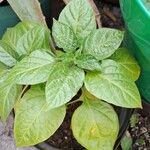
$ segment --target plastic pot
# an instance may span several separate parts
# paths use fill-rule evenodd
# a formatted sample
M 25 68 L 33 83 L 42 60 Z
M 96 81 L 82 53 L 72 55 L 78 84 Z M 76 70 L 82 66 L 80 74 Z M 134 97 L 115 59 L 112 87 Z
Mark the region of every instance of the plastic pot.
M 137 83 L 140 91 L 142 95 L 146 100 L 146 101 L 150 103 L 150 29 L 149 31 L 150 23 L 150 11 L 146 6 L 144 2 L 144 0 L 120 0 L 120 4 L 121 8 L 125 23 L 126 29 L 125 37 L 124 42 L 125 46 L 129 49 L 136 58 L 139 63 L 141 67 L 141 75 Z
M 9 5 L 3 5 L 5 6 L 0 6 L 0 38 L 1 38 L 3 34 L 8 27 L 11 27 L 17 24 L 19 21 L 18 17 L 16 15 Z
M 19 19 L 15 13 L 11 8 L 9 5 L 3 5 L 1 6 L 0 7 L 0 38 L 1 38 L 3 34 L 8 27 L 12 27 L 17 24 L 20 20 Z M 51 15 L 50 17 L 50 12 L 51 12 L 49 8 L 50 8 L 50 1 L 52 0 L 39 0 L 40 4 L 41 4 L 42 10 L 46 18 L 47 24 L 50 25 Z

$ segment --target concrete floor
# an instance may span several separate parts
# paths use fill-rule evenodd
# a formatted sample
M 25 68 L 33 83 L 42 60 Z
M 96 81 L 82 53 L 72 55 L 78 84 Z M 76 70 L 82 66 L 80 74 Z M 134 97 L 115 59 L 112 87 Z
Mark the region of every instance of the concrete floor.
M 14 123 L 13 115 L 10 115 L 7 121 L 6 125 L 0 121 L 0 150 L 40 150 L 34 147 L 22 148 L 18 148 L 16 147 L 13 135 L 13 121 Z

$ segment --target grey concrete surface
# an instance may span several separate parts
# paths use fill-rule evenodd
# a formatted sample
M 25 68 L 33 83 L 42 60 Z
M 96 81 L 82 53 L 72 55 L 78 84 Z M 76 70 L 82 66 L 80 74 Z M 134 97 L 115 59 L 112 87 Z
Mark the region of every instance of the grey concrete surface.
M 15 142 L 13 134 L 13 127 L 14 119 L 12 114 L 11 114 L 8 119 L 6 124 L 5 124 L 0 121 L 0 150 L 40 150 L 34 147 L 22 148 L 17 148 L 15 144 Z

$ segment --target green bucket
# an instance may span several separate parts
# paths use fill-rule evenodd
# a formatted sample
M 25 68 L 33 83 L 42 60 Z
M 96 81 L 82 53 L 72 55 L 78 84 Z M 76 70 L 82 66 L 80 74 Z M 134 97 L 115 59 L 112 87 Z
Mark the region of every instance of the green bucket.
M 126 29 L 125 35 L 124 44 L 132 53 L 136 58 L 138 61 L 141 67 L 141 75 L 137 83 L 142 96 L 146 99 L 146 101 L 150 103 L 150 12 L 149 8 L 145 5 L 144 0 L 120 0 L 120 4 L 121 8 L 125 23 Z
M 7 6 L 0 6 L 0 38 L 1 38 L 3 34 L 8 27 L 11 27 L 15 25 L 20 21 L 16 14 L 15 13 L 11 8 L 9 5 L 5 5 Z M 50 22 L 51 15 L 49 14 L 51 14 L 50 11 L 50 0 L 39 0 L 39 1 L 41 5 L 42 10 L 47 20 L 47 22 Z
M 11 8 L 10 6 L 0 6 L 0 38 L 1 38 L 3 34 L 8 27 L 11 27 L 15 25 L 19 22 L 19 20 L 15 13 L 14 12 Z

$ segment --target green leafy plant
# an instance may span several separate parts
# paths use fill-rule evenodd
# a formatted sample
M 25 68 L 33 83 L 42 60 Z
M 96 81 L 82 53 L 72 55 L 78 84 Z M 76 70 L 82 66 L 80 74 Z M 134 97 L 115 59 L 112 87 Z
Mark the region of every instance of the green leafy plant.
M 133 139 L 132 138 L 129 132 L 127 130 L 124 136 L 121 141 L 121 146 L 123 150 L 132 150 Z
M 15 111 L 14 133 L 17 146 L 27 146 L 34 145 L 43 141 L 50 137 L 59 127 L 63 121 L 66 113 L 66 106 L 69 102 L 78 92 L 81 88 L 82 93 L 79 99 L 82 103 L 73 114 L 71 127 L 74 135 L 78 142 L 87 149 L 98 150 L 106 149 L 111 150 L 113 149 L 119 130 L 119 124 L 117 115 L 111 104 L 122 107 L 133 108 L 141 107 L 141 102 L 139 93 L 135 83 L 139 76 L 140 70 L 136 61 L 125 48 L 119 48 L 123 38 L 124 33 L 118 30 L 106 28 L 96 29 L 95 17 L 92 9 L 87 0 L 72 0 L 63 10 L 60 14 L 58 21 L 54 19 L 52 30 L 52 35 L 58 50 L 52 50 L 50 44 L 51 40 L 50 32 L 46 25 L 38 23 L 28 22 L 22 22 L 14 27 L 7 30 L 0 43 L 0 98 L 0 116 L 4 122 L 13 108 Z

